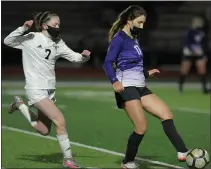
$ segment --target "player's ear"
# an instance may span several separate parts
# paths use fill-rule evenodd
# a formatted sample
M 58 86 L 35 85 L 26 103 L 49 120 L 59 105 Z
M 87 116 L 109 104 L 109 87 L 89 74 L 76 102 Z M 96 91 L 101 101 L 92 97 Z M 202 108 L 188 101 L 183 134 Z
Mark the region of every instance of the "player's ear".
M 48 29 L 48 28 L 47 24 L 43 23 L 42 26 L 43 31 L 44 30 Z
M 128 25 L 132 26 L 132 20 L 128 20 L 127 23 Z

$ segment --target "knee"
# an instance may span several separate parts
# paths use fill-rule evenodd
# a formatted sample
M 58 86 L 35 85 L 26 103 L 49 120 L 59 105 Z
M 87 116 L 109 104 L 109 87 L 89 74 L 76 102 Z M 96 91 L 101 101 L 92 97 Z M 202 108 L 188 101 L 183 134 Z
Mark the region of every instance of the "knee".
M 160 118 L 160 120 L 164 121 L 165 120 L 173 119 L 173 114 L 170 110 L 169 108 L 168 108 L 164 110 Z
M 48 130 L 42 131 L 39 133 L 44 136 L 48 136 L 50 134 L 50 130 L 46 129 Z
M 54 121 L 54 122 L 56 126 L 56 128 L 62 130 L 66 129 L 66 123 L 64 118 L 62 117 L 59 118 Z
M 50 134 L 50 129 L 49 129 L 46 127 L 42 127 L 42 129 L 39 128 L 35 130 L 41 134 L 41 135 L 46 136 Z
M 204 75 L 206 73 L 206 69 L 204 68 L 198 68 L 198 70 L 197 70 L 199 75 Z
M 145 134 L 145 133 L 147 129 L 147 124 L 145 123 L 141 123 L 143 124 L 135 125 L 135 131 L 136 133 L 141 135 Z
M 206 74 L 206 70 L 198 70 L 198 75 L 202 76 Z
M 50 134 L 50 132 L 51 128 L 49 126 L 49 128 L 44 124 L 42 123 L 44 122 L 38 121 L 36 125 L 37 126 L 33 126 L 37 132 L 39 132 L 41 135 L 46 136 Z

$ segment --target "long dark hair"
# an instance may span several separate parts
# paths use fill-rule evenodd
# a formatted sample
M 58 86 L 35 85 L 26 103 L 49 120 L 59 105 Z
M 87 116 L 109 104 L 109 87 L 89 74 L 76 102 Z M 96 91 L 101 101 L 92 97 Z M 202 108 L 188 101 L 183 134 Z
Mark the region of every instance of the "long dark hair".
M 141 7 L 137 5 L 134 5 L 130 6 L 120 13 L 117 19 L 113 24 L 109 32 L 109 42 L 110 42 L 115 34 L 119 31 L 126 25 L 128 20 L 133 20 L 138 17 L 142 15 L 146 16 L 147 15 L 145 10 Z
M 45 23 L 51 19 L 51 17 L 55 16 L 59 16 L 58 15 L 52 12 L 48 11 L 44 12 L 35 13 L 33 14 L 34 18 L 34 24 L 37 31 L 41 32 L 42 30 L 42 24 Z

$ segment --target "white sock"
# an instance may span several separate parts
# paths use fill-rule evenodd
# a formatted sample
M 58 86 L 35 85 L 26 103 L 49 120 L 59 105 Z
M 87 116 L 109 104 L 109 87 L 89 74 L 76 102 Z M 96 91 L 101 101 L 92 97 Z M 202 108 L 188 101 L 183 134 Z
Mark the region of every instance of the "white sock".
M 67 134 L 63 135 L 57 135 L 57 138 L 61 149 L 63 153 L 63 155 L 65 159 L 72 158 L 72 155 L 70 142 Z
M 29 108 L 24 104 L 21 104 L 19 107 L 19 109 L 25 117 L 33 127 L 38 124 L 37 123 L 36 121 L 31 121 L 31 116 L 29 112 Z

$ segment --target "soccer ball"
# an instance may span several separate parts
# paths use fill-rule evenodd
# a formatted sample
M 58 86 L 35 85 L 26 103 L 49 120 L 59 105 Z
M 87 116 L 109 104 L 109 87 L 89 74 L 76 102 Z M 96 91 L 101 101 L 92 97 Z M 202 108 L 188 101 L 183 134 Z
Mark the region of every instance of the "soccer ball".
M 205 168 L 205 167 L 209 162 L 209 155 L 206 150 L 199 148 L 195 148 L 191 150 L 190 150 L 187 155 L 186 158 L 186 163 L 189 168 L 194 169 L 201 169 Z

